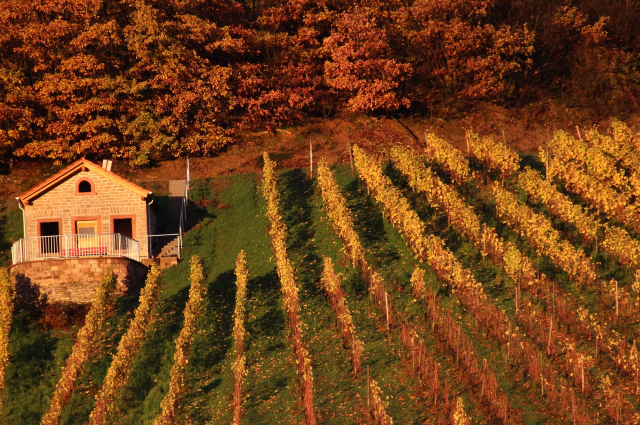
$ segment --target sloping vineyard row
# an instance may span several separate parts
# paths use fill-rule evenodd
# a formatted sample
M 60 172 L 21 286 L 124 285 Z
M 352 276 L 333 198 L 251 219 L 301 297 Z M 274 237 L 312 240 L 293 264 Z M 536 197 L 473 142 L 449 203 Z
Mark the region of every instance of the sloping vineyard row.
M 190 285 L 188 301 L 184 309 L 184 320 L 182 328 L 175 342 L 176 349 L 173 357 L 174 361 L 171 369 L 170 376 L 169 388 L 161 403 L 161 411 L 154 421 L 154 425 L 168 425 L 174 422 L 176 408 L 184 391 L 185 383 L 185 370 L 193 341 L 197 330 L 196 321 L 201 311 L 201 307 L 206 291 L 204 284 L 204 272 L 201 259 L 197 256 L 192 256 L 189 261 L 190 269 Z
M 556 295 L 554 302 L 566 307 L 561 311 L 570 313 L 564 317 L 573 325 L 578 324 L 577 329 L 582 329 L 595 336 L 595 352 L 597 357 L 598 350 L 611 355 L 618 370 L 626 375 L 637 377 L 640 366 L 637 359 L 637 350 L 634 343 L 630 344 L 625 336 L 616 331 L 608 320 L 614 321 L 618 318 L 609 314 L 587 312 L 584 305 L 576 306 L 576 302 L 569 297 L 564 296 L 555 284 L 552 288 L 548 286 L 549 281 L 542 280 L 547 283 L 549 293 Z M 547 221 L 544 225 L 547 229 L 551 229 L 551 223 L 543 217 L 524 205 L 516 206 L 518 202 L 515 196 L 493 184 L 494 191 L 498 190 L 502 194 L 506 193 L 514 210 L 521 208 L 526 209 L 525 214 L 535 214 L 541 223 Z M 622 290 L 618 291 L 616 286 L 616 293 L 620 293 L 622 299 L 627 299 L 626 306 L 633 306 L 636 300 Z M 608 301 L 611 297 L 603 284 L 598 284 L 601 300 Z M 438 147 L 442 148 L 455 149 L 450 144 L 440 139 Z M 634 308 L 626 308 L 625 312 L 633 315 Z M 477 185 L 482 183 L 476 180 Z M 434 156 L 434 161 L 439 158 Z M 577 314 L 571 314 L 574 310 Z M 640 307 L 640 300 L 638 302 Z
M 237 291 L 236 292 L 236 300 L 234 312 L 234 319 L 233 334 L 235 353 L 235 360 L 233 361 L 232 368 L 234 376 L 233 415 L 233 425 L 239 425 L 242 415 L 242 382 L 247 372 L 246 368 L 245 343 L 246 333 L 245 329 L 246 313 L 246 303 L 248 276 L 248 272 L 245 251 L 240 251 L 237 258 L 235 271 Z
M 469 153 L 475 157 L 486 166 L 498 172 L 503 180 L 509 178 L 519 170 L 519 158 L 517 154 L 509 149 L 504 145 L 495 143 L 489 138 L 479 136 L 471 131 L 467 131 L 466 136 L 467 143 L 469 147 Z
M 13 295 L 13 285 L 7 269 L 1 267 L 0 272 L 0 393 L 1 395 L 5 384 L 5 379 L 6 369 L 9 359 L 8 349 L 10 336 L 11 324 L 13 317 L 14 304 Z M 0 413 L 2 413 L 2 398 L 0 395 Z
M 545 387 L 550 390 L 546 395 L 562 403 L 563 412 L 570 415 L 576 420 L 587 420 L 588 412 L 583 407 L 579 409 L 567 409 L 575 403 L 575 391 L 550 365 L 542 363 L 542 356 L 525 335 L 519 334 L 507 316 L 488 299 L 482 290 L 482 286 L 476 281 L 468 270 L 463 268 L 450 251 L 444 247 L 444 241 L 432 235 L 428 236 L 440 241 L 440 251 L 447 253 L 449 264 L 442 264 L 437 251 L 433 250 L 427 251 L 429 255 L 424 255 L 423 243 L 419 239 L 420 231 L 424 226 L 412 210 L 408 206 L 407 200 L 398 193 L 389 180 L 380 172 L 380 164 L 356 148 L 354 152 L 360 175 L 368 185 L 374 197 L 380 202 L 392 223 L 405 238 L 419 260 L 428 263 L 442 279 L 451 281 L 453 276 L 452 288 L 458 288 L 457 293 L 459 298 L 476 319 L 500 345 L 506 348 L 512 346 L 515 360 L 524 366 L 533 378 L 545 382 Z M 455 284 L 456 275 L 442 273 L 451 268 L 457 268 L 463 276 L 472 281 L 472 285 Z M 475 291 L 459 289 L 467 287 L 474 288 Z M 543 378 L 542 370 L 547 375 Z M 572 381 L 577 383 L 574 375 Z
M 273 250 L 276 260 L 276 269 L 280 279 L 284 302 L 283 306 L 287 315 L 291 341 L 296 359 L 298 377 L 301 390 L 305 413 L 306 425 L 314 425 L 316 421 L 315 409 L 313 401 L 313 379 L 310 356 L 303 341 L 303 328 L 300 316 L 300 305 L 298 293 L 299 289 L 294 277 L 294 271 L 287 254 L 286 241 L 286 229 L 279 212 L 279 196 L 276 186 L 275 164 L 270 160 L 269 155 L 265 152 L 264 157 L 263 186 L 263 195 L 267 202 L 267 215 L 270 222 L 269 233 Z
M 530 260 L 521 254 L 513 244 L 504 244 L 501 238 L 497 237 L 494 229 L 486 225 L 480 226 L 480 219 L 464 202 L 455 190 L 443 182 L 421 163 L 416 154 L 395 146 L 390 153 L 396 166 L 407 178 L 413 190 L 425 195 L 429 203 L 445 212 L 455 228 L 469 239 L 484 256 L 488 255 L 492 262 L 503 268 L 517 284 L 516 291 L 523 288 L 534 296 L 529 300 L 520 292 L 516 306 L 516 320 L 529 335 L 534 335 L 541 349 L 546 349 L 547 355 L 555 356 L 559 353 L 564 353 L 566 357 L 563 366 L 567 374 L 575 377 L 576 384 L 584 388 L 582 368 L 587 368 L 598 361 L 582 349 L 578 349 L 581 337 L 580 328 L 586 327 L 573 312 L 583 307 L 572 298 L 566 296 L 556 284 L 548 280 L 544 274 L 522 283 L 522 269 L 533 270 L 533 266 Z M 637 367 L 632 354 L 633 348 L 623 344 L 610 344 L 616 339 L 600 341 L 600 350 L 613 354 L 617 350 L 617 363 L 623 370 L 634 371 Z M 507 267 L 509 259 L 515 257 L 522 261 L 514 266 Z M 598 351 L 598 338 L 602 339 L 604 334 L 598 326 L 595 351 Z M 541 286 L 544 303 L 538 303 L 538 292 Z M 569 332 L 563 331 L 559 325 L 568 325 Z M 538 305 L 542 304 L 541 309 L 537 309 L 531 301 Z
M 550 214 L 567 223 L 574 225 L 577 230 L 585 241 L 592 244 L 598 244 L 597 235 L 600 228 L 604 229 L 604 237 L 601 241 L 600 246 L 622 264 L 635 269 L 640 268 L 640 242 L 632 238 L 625 229 L 601 222 L 584 211 L 582 207 L 573 203 L 567 196 L 561 193 L 549 182 L 541 178 L 538 172 L 526 167 L 525 171 L 519 174 L 517 180 L 520 187 L 524 189 L 530 199 L 545 205 Z
M 322 278 L 322 284 L 324 289 L 329 297 L 331 305 L 339 325 L 344 347 L 349 347 L 354 375 L 358 376 L 361 371 L 361 357 L 364 347 L 363 342 L 357 337 L 355 327 L 348 307 L 346 302 L 345 295 L 340 286 L 340 277 L 336 272 L 330 257 L 324 257 L 323 262 L 324 264 Z M 368 378 L 367 386 L 371 396 L 371 403 L 370 412 L 377 424 L 384 425 L 391 425 L 393 421 L 387 412 L 388 407 L 382 392 L 374 378 Z
M 417 336 L 416 327 L 405 318 L 389 303 L 380 275 L 367 263 L 359 237 L 353 228 L 353 224 L 345 201 L 327 166 L 322 162 L 317 173 L 325 208 L 330 218 L 335 233 L 342 239 L 345 246 L 352 247 L 346 251 L 350 260 L 355 263 L 356 258 L 350 255 L 362 255 L 357 263 L 364 275 L 369 287 L 372 299 L 385 299 L 379 309 L 389 322 L 397 326 L 400 330 L 401 341 L 409 358 L 412 358 L 412 369 L 419 377 L 436 403 L 438 398 L 438 393 L 442 392 L 446 408 L 451 410 L 455 407 L 448 401 L 452 399 L 449 385 L 440 386 L 437 372 L 443 369 L 436 360 L 427 356 L 427 350 L 422 340 Z M 486 367 L 479 369 L 479 356 L 469 339 L 449 313 L 445 315 L 441 309 L 432 309 L 431 319 L 438 337 L 448 349 L 450 355 L 460 361 L 465 371 L 469 372 L 468 376 L 477 387 L 483 387 L 481 396 L 489 405 L 497 417 L 506 419 L 509 410 L 508 401 L 499 387 L 494 373 Z M 380 295 L 384 292 L 384 298 Z

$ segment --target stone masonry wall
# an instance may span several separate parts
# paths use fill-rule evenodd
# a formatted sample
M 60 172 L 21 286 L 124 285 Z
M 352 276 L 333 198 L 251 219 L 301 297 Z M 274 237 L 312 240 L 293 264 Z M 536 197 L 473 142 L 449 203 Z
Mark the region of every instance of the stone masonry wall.
M 30 205 L 25 205 L 25 237 L 38 237 L 38 226 L 40 221 L 61 221 L 61 234 L 76 234 L 74 224 L 76 220 L 99 220 L 99 233 L 113 233 L 111 222 L 113 218 L 134 217 L 133 230 L 133 239 L 139 241 L 140 258 L 147 258 L 147 202 L 134 192 L 97 173 L 88 170 L 79 172 L 32 201 Z M 93 183 L 95 193 L 87 194 L 76 193 L 76 185 L 78 180 L 89 178 Z
M 147 267 L 136 261 L 120 257 L 83 257 L 85 258 L 51 259 L 25 262 L 11 266 L 9 270 L 10 275 L 16 286 L 16 295 L 20 296 L 22 292 L 32 294 L 35 288 L 39 289 L 40 293 L 46 295 L 49 302 L 65 302 L 88 303 L 93 301 L 96 289 L 106 270 L 111 267 L 117 276 L 117 291 L 122 294 L 126 294 L 143 285 L 148 271 Z

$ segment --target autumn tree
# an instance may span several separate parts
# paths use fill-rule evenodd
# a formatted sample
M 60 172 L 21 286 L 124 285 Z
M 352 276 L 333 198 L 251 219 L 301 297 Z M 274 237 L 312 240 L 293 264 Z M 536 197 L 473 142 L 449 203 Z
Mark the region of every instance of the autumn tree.
M 335 22 L 330 36 L 324 39 L 323 44 L 329 58 L 325 63 L 324 76 L 327 85 L 347 96 L 346 108 L 354 112 L 392 111 L 404 106 L 409 107 L 409 100 L 399 95 L 399 85 L 411 73 L 411 66 L 393 58 L 385 30 L 379 26 L 373 11 L 367 8 L 357 7 L 340 15 Z
M 534 33 L 525 25 L 518 27 L 491 21 L 491 0 L 446 0 L 442 2 L 420 0 L 398 12 L 399 31 L 407 41 L 408 58 L 417 70 L 411 84 L 414 89 L 412 101 L 430 104 L 437 101 L 468 101 L 478 99 L 494 99 L 514 94 L 516 77 L 521 76 L 532 64 Z

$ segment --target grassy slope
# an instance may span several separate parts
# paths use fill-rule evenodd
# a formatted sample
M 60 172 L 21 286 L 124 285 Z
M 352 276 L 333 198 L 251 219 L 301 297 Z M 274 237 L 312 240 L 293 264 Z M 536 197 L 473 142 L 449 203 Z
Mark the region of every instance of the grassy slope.
M 233 383 L 231 339 L 232 315 L 235 300 L 234 267 L 238 251 L 246 250 L 250 275 L 248 298 L 248 375 L 245 381 L 244 423 L 301 423 L 303 416 L 293 358 L 281 305 L 282 301 L 266 229 L 265 207 L 257 175 L 237 175 L 212 179 L 213 184 L 222 187 L 217 208 L 190 205 L 190 218 L 195 225 L 185 236 L 184 256 L 201 255 L 207 272 L 208 293 L 187 369 L 187 391 L 179 410 L 178 422 L 212 423 L 229 422 Z M 365 342 L 363 362 L 389 399 L 389 413 L 399 422 L 421 423 L 432 418 L 431 404 L 423 399 L 415 381 L 405 373 L 396 339 L 386 333 L 383 318 L 373 309 L 360 277 L 343 259 L 341 242 L 332 234 L 319 194 L 301 170 L 288 170 L 280 174 L 281 210 L 289 231 L 288 248 L 301 289 L 302 319 L 306 326 L 305 339 L 314 362 L 315 405 L 321 423 L 365 423 L 366 387 L 364 376 L 354 377 L 335 324 L 335 319 L 319 283 L 323 255 L 331 256 L 344 276 L 344 285 L 359 337 Z M 36 424 L 46 408 L 77 329 L 41 331 L 34 321 L 19 315 L 14 321 L 3 416 L 9 423 Z M 182 323 L 182 312 L 188 296 L 188 261 L 164 272 L 160 309 L 149 336 L 136 360 L 120 406 L 119 423 L 131 424 L 148 423 L 159 413 L 159 405 L 168 387 L 169 372 L 173 361 L 174 342 Z M 352 180 L 349 169 L 340 167 L 335 172 L 351 208 L 360 235 L 373 263 L 385 277 L 396 307 L 419 323 L 424 311 L 413 303 L 408 278 L 417 264 L 404 242 L 359 183 Z M 85 423 L 115 347 L 137 300 L 123 297 L 119 302 L 93 362 L 88 366 L 63 417 L 63 423 Z M 507 394 L 529 424 L 554 420 L 539 413 L 550 408 L 492 346 L 491 341 L 478 332 L 458 305 L 445 297 L 445 302 L 459 317 L 478 350 L 489 359 Z M 499 270 L 484 260 L 453 231 L 447 231 L 446 220 L 414 196 L 412 202 L 432 233 L 441 234 L 466 267 L 470 267 L 495 301 L 512 316 L 513 302 L 506 289 L 511 283 Z M 463 382 L 454 387 L 479 423 L 486 420 Z M 432 352 L 445 368 L 444 374 L 454 381 L 461 375 L 445 354 Z M 484 211 L 485 219 L 511 240 L 516 238 L 491 217 L 491 209 Z M 439 289 L 434 274 L 427 269 L 427 284 Z M 436 345 L 428 331 L 423 335 L 432 348 Z M 17 222 L 16 213 L 11 211 L 8 221 Z M 471 200 L 477 206 L 483 201 Z M 205 191 L 204 197 L 215 195 Z

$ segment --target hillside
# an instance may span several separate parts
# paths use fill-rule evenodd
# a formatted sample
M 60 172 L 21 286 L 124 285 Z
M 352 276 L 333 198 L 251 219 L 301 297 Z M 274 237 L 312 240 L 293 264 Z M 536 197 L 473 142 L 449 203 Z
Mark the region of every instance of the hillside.
M 276 207 L 266 208 L 264 176 L 256 172 L 217 176 L 194 181 L 183 257 L 201 256 L 205 268 L 207 294 L 186 368 L 185 391 L 176 410 L 175 423 L 219 423 L 232 421 L 234 380 L 233 313 L 236 293 L 234 272 L 237 253 L 244 249 L 249 272 L 245 348 L 247 371 L 242 392 L 243 423 L 301 423 L 305 421 L 292 327 L 281 267 L 287 262 L 271 246 L 285 247 L 296 284 L 303 344 L 313 367 L 313 403 L 317 423 L 386 423 L 386 414 L 397 423 L 445 423 L 467 416 L 475 423 L 632 423 L 638 420 L 637 296 L 640 255 L 635 182 L 612 180 L 616 172 L 635 177 L 639 162 L 628 160 L 640 154 L 635 136 L 617 124 L 615 138 L 591 131 L 582 133 L 583 140 L 559 131 L 548 144 L 559 155 L 550 157 L 550 184 L 545 181 L 545 163 L 536 155 L 511 151 L 498 137 L 495 141 L 469 133 L 469 157 L 430 132 L 425 143 L 369 145 L 366 150 L 354 147 L 356 178 L 347 163 L 315 168 L 313 181 L 308 168 L 286 165 L 294 156 L 277 162 Z M 9 423 L 38 423 L 46 409 L 83 314 L 70 307 L 44 308 L 20 306 L 13 321 L 2 416 Z M 117 423 L 149 423 L 159 414 L 161 402 L 168 389 L 176 336 L 180 331 L 189 288 L 189 263 L 185 261 L 163 273 L 160 305 L 118 403 Z M 116 346 L 137 303 L 134 297 L 121 297 L 63 414 L 63 423 L 86 423 Z M 355 334 L 363 346 L 360 374 L 353 374 L 353 342 L 343 343 L 333 304 L 321 282 L 326 265 L 322 257 L 331 257 L 338 273 Z M 271 241 L 275 210 L 284 225 L 284 246 Z M 595 168 L 594 157 L 610 165 Z M 408 144 L 419 147 L 419 153 L 405 150 Z M 622 208 L 606 206 L 624 199 Z M 376 402 L 373 387 L 382 394 Z

